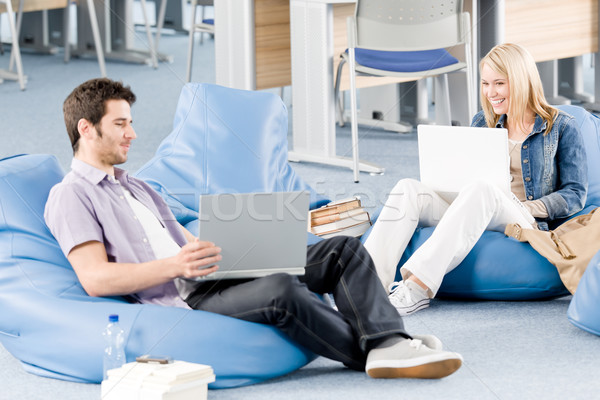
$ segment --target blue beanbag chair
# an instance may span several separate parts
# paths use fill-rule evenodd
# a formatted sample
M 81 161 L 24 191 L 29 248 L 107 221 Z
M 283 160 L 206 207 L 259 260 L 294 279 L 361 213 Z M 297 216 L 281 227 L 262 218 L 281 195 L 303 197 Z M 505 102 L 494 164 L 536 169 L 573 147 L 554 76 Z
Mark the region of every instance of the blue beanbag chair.
M 144 180 L 163 196 L 180 222 L 185 225 L 192 222 L 192 229 L 196 228 L 198 213 L 199 195 L 206 194 L 263 192 L 308 190 L 311 195 L 310 207 L 315 208 L 327 203 L 327 199 L 319 195 L 297 175 L 288 163 L 288 144 L 287 140 L 288 114 L 280 98 L 270 93 L 246 91 L 208 84 L 188 83 L 182 90 L 175 115 L 172 133 L 164 139 L 153 158 L 136 173 L 137 177 Z
M 570 294 L 560 280 L 556 267 L 538 253 L 527 243 L 521 243 L 498 232 L 486 231 L 462 263 L 455 269 L 445 276 L 437 296 L 441 298 L 500 300 L 531 300 L 555 297 Z M 557 107 L 576 118 L 585 143 L 588 162 L 588 195 L 585 209 L 578 214 L 589 212 L 600 204 L 600 119 L 580 107 L 568 105 Z M 434 227 L 419 228 L 412 238 L 399 264 L 400 267 L 431 235 Z M 401 279 L 399 272 L 396 279 Z
M 0 343 L 20 361 L 26 370 L 39 375 L 80 382 L 99 382 L 102 378 L 102 353 L 105 345 L 101 335 L 109 314 L 116 313 L 127 335 L 126 354 L 128 362 L 146 353 L 171 356 L 175 359 L 212 365 L 217 379 L 209 387 L 220 388 L 247 385 L 294 371 L 313 359 L 314 355 L 298 345 L 272 326 L 257 324 L 206 312 L 151 305 L 129 304 L 121 298 L 90 298 L 82 288 L 74 272 L 44 222 L 43 211 L 50 188 L 62 179 L 64 174 L 53 155 L 26 155 L 0 160 L 0 308 L 3 312 L 0 322 Z M 287 163 L 287 113 L 280 99 L 272 94 L 229 89 L 211 85 L 188 84 L 182 91 L 173 131 L 164 141 L 153 159 L 139 171 L 138 176 L 146 180 L 168 200 L 179 220 L 194 231 L 199 194 L 206 193 L 288 190 L 310 190 L 313 207 L 326 202 L 295 174 Z
M 214 368 L 217 379 L 210 387 L 217 388 L 246 385 L 291 372 L 313 359 L 313 355 L 297 345 L 275 328 L 206 312 L 151 305 L 130 304 L 119 298 L 101 298 L 89 297 L 82 288 L 75 274 L 44 222 L 43 211 L 50 188 L 62 179 L 63 174 L 55 158 L 47 155 L 29 155 L 0 160 L 0 307 L 2 314 L 0 321 L 0 341 L 7 350 L 20 360 L 26 371 L 43 376 L 79 382 L 99 382 L 102 378 L 102 355 L 105 344 L 101 335 L 109 314 L 119 314 L 121 323 L 127 334 L 126 350 L 127 361 L 134 361 L 136 356 L 149 353 L 171 356 L 175 359 L 207 364 Z
M 600 336 L 600 251 L 592 259 L 587 267 L 586 271 L 582 277 L 568 309 L 567 315 L 570 322 L 581 329 Z

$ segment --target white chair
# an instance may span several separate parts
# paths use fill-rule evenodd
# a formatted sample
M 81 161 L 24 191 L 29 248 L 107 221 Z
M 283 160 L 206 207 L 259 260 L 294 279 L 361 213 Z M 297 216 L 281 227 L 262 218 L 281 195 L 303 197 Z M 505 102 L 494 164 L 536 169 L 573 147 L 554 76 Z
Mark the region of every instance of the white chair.
M 356 73 L 374 76 L 387 76 L 420 79 L 435 76 L 435 103 L 436 123 L 450 125 L 450 104 L 447 79 L 447 73 L 466 69 L 467 93 L 468 110 L 472 116 L 476 110 L 474 94 L 472 90 L 473 82 L 473 66 L 471 54 L 471 35 L 469 14 L 463 11 L 463 0 L 434 1 L 428 0 L 357 0 L 355 16 L 348 18 L 348 47 L 338 67 L 338 77 L 343 66 L 347 61 L 350 72 L 350 99 L 354 181 L 358 182 L 359 176 L 356 77 Z M 465 62 L 460 62 L 445 49 L 459 50 L 463 48 Z M 336 102 L 339 106 L 339 77 L 335 95 Z
M 204 19 L 204 6 L 213 4 L 213 0 L 191 0 L 191 18 L 189 34 L 188 53 L 186 77 L 186 83 L 191 81 L 192 66 L 193 56 L 194 36 L 196 32 L 214 34 L 214 19 Z M 202 6 L 202 15 L 201 22 L 197 23 L 196 20 L 196 14 L 197 6 Z

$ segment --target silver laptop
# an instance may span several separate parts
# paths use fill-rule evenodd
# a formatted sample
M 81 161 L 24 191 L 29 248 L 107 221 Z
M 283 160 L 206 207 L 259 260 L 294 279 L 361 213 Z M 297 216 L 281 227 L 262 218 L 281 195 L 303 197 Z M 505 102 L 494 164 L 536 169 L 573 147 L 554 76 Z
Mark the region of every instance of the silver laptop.
M 201 280 L 254 278 L 282 272 L 295 275 L 303 275 L 306 262 L 307 232 L 307 223 L 310 194 L 306 191 L 291 192 L 202 195 L 199 202 L 199 239 L 212 242 L 221 248 L 222 260 L 218 262 L 219 270 Z
M 450 203 L 455 199 L 459 191 L 466 185 L 475 181 L 481 180 L 494 184 L 512 198 L 510 183 L 510 165 L 508 147 L 508 134 L 506 129 L 492 128 L 461 127 L 433 125 L 418 125 L 418 138 L 420 181 L 431 188 L 445 200 Z

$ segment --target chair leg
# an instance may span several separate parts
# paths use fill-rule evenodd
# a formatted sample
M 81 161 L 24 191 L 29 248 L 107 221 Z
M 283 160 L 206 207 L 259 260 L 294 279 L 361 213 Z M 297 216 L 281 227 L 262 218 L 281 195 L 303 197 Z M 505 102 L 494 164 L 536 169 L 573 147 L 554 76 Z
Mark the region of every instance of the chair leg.
M 341 58 L 337 69 L 335 86 L 334 91 L 334 100 L 336 107 L 336 113 L 338 125 L 342 128 L 345 124 L 343 112 L 344 111 L 343 107 L 343 103 L 340 94 L 340 89 L 342 70 L 345 63 L 345 59 Z
M 166 4 L 167 0 L 161 0 L 161 1 L 158 18 L 157 23 L 157 31 L 155 37 L 154 43 L 155 47 L 155 53 L 158 58 L 158 54 L 159 44 L 161 36 L 161 32 L 164 26 L 164 21 L 166 13 Z
M 192 66 L 193 56 L 194 36 L 196 29 L 196 16 L 197 0 L 192 0 L 191 3 L 191 13 L 190 11 L 191 16 L 188 45 L 188 54 L 187 65 L 186 78 L 186 82 L 191 82 Z
M 417 123 L 429 123 L 429 106 L 430 102 L 428 90 L 428 84 L 427 80 L 431 78 L 426 78 L 424 79 L 420 79 L 415 82 L 416 96 L 416 105 Z
M 146 28 L 146 34 L 148 42 L 148 46 L 151 58 L 152 67 L 157 70 L 158 66 L 156 52 L 156 48 L 150 31 L 150 27 L 147 12 L 146 0 L 140 0 L 142 12 L 144 20 L 145 30 Z
M 24 0 L 20 0 L 18 5 L 18 9 L 16 15 L 16 25 L 17 39 L 18 37 L 19 39 L 21 30 L 23 14 L 24 2 Z M 11 52 L 9 63 L 9 67 L 8 69 L 9 71 L 13 71 L 14 66 L 15 62 L 15 53 Z
M 435 77 L 434 80 L 435 102 L 435 118 L 436 124 L 441 125 L 451 125 L 450 101 L 447 74 L 443 74 Z
M 201 14 L 200 19 L 202 23 L 204 23 L 205 11 L 205 6 L 202 5 L 201 8 Z M 201 32 L 200 35 L 200 43 L 202 46 L 204 37 L 204 32 Z
M 66 7 L 63 12 L 63 24 L 64 46 L 64 63 L 68 63 L 70 60 L 71 51 L 70 46 L 70 3 L 71 1 L 69 0 Z
M 9 26 L 11 33 L 12 37 L 12 41 L 11 58 L 14 54 L 14 58 L 16 65 L 17 71 L 17 75 L 19 83 L 21 90 L 25 90 L 25 81 L 20 51 L 19 44 L 19 37 L 16 29 L 15 20 L 15 15 L 13 11 L 12 5 L 10 0 L 5 2 L 7 10 Z M 20 9 L 22 5 L 23 0 L 21 0 L 20 5 Z
M 475 91 L 477 87 L 475 83 L 475 76 L 474 74 L 475 70 L 472 55 L 470 51 L 470 45 L 465 49 L 467 68 L 466 74 L 467 80 L 467 97 L 469 116 L 474 116 L 477 112 L 478 107 L 476 102 L 477 96 Z
M 354 48 L 349 48 L 348 52 L 349 52 L 350 92 L 351 104 L 350 103 L 351 111 L 351 135 L 352 139 L 353 177 L 355 183 L 359 183 L 359 164 L 358 141 L 358 127 L 356 83 L 355 76 L 355 57 Z
M 89 11 L 90 22 L 94 39 L 94 43 L 96 50 L 99 65 L 102 78 L 103 77 L 107 77 L 103 46 L 100 35 L 97 17 L 93 0 L 87 0 L 87 4 Z

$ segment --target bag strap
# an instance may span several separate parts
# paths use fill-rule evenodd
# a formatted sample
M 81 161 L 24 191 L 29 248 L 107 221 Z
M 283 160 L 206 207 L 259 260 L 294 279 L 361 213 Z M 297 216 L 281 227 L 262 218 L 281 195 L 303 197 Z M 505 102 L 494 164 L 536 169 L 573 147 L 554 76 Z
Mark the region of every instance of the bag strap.
M 550 236 L 552 240 L 556 245 L 563 258 L 568 260 L 573 259 L 577 256 L 576 255 L 572 253 L 568 247 L 566 245 L 554 231 L 550 231 Z
M 518 223 L 512 223 L 507 225 L 505 228 L 505 235 L 513 238 L 521 242 L 525 242 L 529 241 L 525 238 L 522 238 L 522 233 L 523 229 L 521 227 Z
M 547 241 L 549 239 L 553 242 L 563 259 L 568 259 L 566 260 L 574 259 L 576 256 L 560 238 L 554 231 L 545 232 L 534 229 L 523 229 L 517 222 L 512 224 L 508 224 L 505 229 L 505 235 L 512 237 L 521 242 L 528 242 L 532 244 L 539 241 Z

